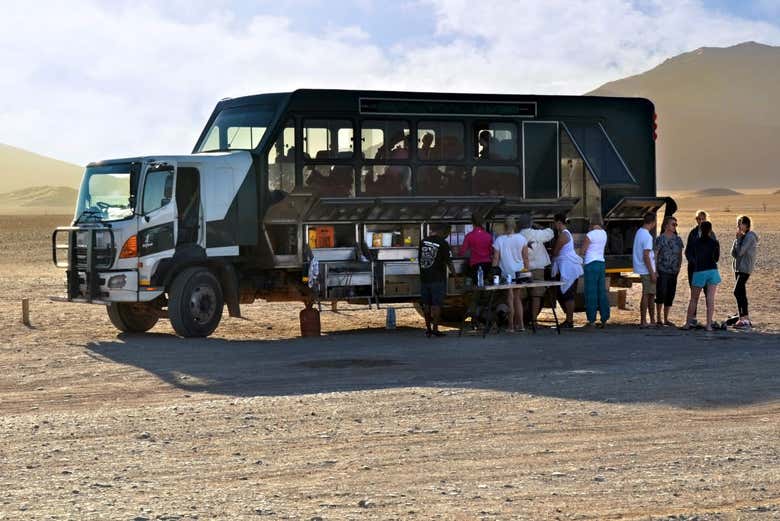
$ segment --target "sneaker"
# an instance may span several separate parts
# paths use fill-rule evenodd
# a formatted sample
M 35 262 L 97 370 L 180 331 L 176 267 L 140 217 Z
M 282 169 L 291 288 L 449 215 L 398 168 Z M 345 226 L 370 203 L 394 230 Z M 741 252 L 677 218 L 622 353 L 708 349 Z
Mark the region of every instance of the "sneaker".
M 559 327 L 562 329 L 571 329 L 574 327 L 572 322 L 566 321 L 562 322 Z
M 752 327 L 752 323 L 748 320 L 746 320 L 742 319 L 744 320 L 739 320 L 734 326 L 733 325 L 734 329 L 746 330 L 750 330 Z

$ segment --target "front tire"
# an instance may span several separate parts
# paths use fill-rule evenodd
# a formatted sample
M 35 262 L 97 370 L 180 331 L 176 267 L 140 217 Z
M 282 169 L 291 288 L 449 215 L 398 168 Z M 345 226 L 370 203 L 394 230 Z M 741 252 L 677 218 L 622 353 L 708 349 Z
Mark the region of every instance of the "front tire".
M 220 323 L 224 305 L 224 300 L 222 290 L 218 280 L 212 273 L 205 268 L 199 267 L 185 269 L 174 278 L 169 294 L 169 316 L 172 325 L 177 334 L 183 337 L 205 337 L 211 334 Z
M 114 302 L 106 306 L 108 315 L 112 323 L 118 330 L 128 333 L 142 333 L 147 331 L 153 327 L 159 319 L 158 310 L 149 304 L 139 303 Z

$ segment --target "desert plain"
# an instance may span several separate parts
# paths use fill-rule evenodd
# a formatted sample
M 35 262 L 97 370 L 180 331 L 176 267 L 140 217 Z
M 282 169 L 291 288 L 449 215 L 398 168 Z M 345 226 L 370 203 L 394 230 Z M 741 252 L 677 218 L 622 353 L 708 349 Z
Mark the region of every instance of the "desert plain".
M 245 319 L 225 318 L 211 339 L 178 339 L 163 320 L 147 335 L 118 335 L 101 307 L 50 302 L 48 296 L 63 293 L 63 273 L 50 264 L 50 230 L 69 223 L 69 216 L 2 215 L 0 223 L 0 520 L 376 519 L 529 520 L 779 520 L 780 516 L 780 196 L 755 195 L 679 199 L 681 229 L 687 233 L 695 208 L 709 209 L 726 255 L 734 234 L 734 219 L 741 210 L 751 215 L 761 240 L 757 270 L 748 285 L 754 331 L 685 332 L 670 328 L 638 330 L 636 288 L 629 293 L 629 310 L 615 310 L 607 330 L 574 329 L 559 336 L 547 327 L 534 334 L 424 338 L 419 316 L 411 308 L 398 309 L 398 330 L 384 331 L 385 312 L 348 305 L 322 314 L 323 338 L 298 339 L 298 304 L 257 303 L 244 308 Z M 718 292 L 717 319 L 735 310 L 728 257 L 719 264 L 724 281 Z M 682 275 L 672 320 L 682 322 L 689 289 Z M 31 301 L 31 327 L 20 323 L 20 299 Z

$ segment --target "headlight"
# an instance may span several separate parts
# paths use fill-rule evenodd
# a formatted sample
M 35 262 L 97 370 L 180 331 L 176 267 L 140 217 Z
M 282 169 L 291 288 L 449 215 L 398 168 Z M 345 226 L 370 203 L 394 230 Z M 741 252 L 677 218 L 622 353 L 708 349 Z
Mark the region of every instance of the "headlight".
M 99 230 L 97 231 L 87 230 L 78 231 L 76 235 L 76 246 L 80 248 L 85 248 L 87 245 L 89 234 L 94 232 L 94 241 L 93 248 L 98 249 L 105 249 L 111 247 L 111 233 L 107 230 Z
M 107 286 L 111 289 L 120 289 L 125 287 L 127 279 L 126 275 L 122 274 L 120 275 L 115 275 L 109 278 Z

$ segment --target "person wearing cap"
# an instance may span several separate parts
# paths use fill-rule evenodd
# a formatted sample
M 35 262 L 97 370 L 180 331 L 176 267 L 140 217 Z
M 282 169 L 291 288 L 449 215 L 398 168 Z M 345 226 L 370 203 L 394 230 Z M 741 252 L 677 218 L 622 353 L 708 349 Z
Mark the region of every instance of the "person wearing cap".
M 516 220 L 512 217 L 506 217 L 504 234 L 496 238 L 493 244 L 493 266 L 500 268 L 502 280 L 514 281 L 520 272 L 526 271 L 528 264 L 528 248 L 526 239 L 520 233 L 516 233 L 517 227 Z M 509 307 L 508 324 L 508 332 L 519 332 L 524 331 L 524 325 L 522 295 L 521 289 L 508 289 L 508 299 L 507 303 Z
M 527 240 L 529 253 L 528 258 L 529 262 L 528 267 L 532 274 L 534 281 L 544 281 L 545 277 L 545 268 L 551 264 L 551 261 L 545 244 L 553 239 L 555 234 L 551 228 L 538 229 L 533 226 L 533 217 L 529 214 L 523 214 L 518 217 L 518 222 L 520 229 L 520 234 Z M 546 288 L 542 287 L 536 287 L 529 290 L 531 301 L 531 320 L 536 320 L 541 306 L 541 298 L 545 295 Z
M 418 258 L 421 285 L 420 292 L 426 327 L 426 336 L 430 338 L 445 336 L 443 332 L 439 331 L 439 326 L 441 310 L 446 295 L 447 285 L 447 269 L 454 273 L 450 246 L 446 239 L 449 233 L 450 227 L 446 225 L 438 224 L 430 226 L 430 233 L 421 241 L 418 252 Z

